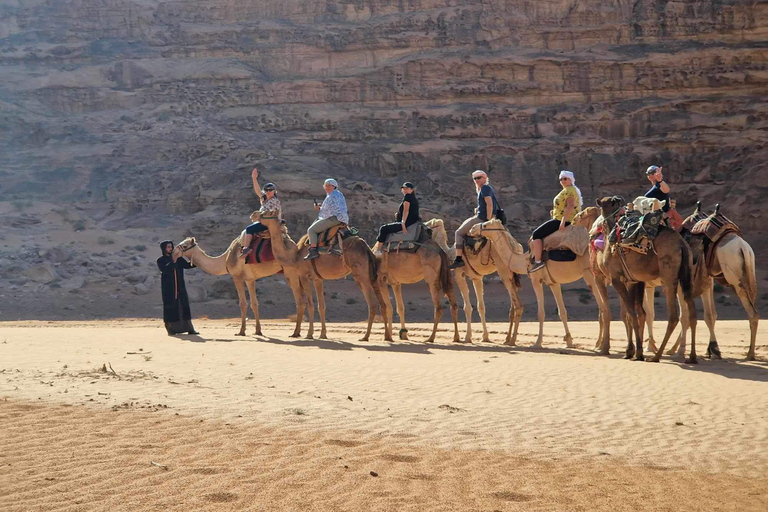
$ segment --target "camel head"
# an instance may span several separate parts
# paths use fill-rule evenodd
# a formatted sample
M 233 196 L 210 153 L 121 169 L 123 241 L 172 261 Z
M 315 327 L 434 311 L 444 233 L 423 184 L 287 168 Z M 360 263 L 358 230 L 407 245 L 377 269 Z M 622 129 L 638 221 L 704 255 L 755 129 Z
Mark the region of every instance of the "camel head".
M 278 212 L 276 211 L 267 211 L 260 215 L 260 217 L 259 221 L 266 225 L 268 223 L 266 222 L 272 221 L 277 222 L 278 220 Z M 252 214 L 252 218 L 257 213 L 259 212 L 254 212 L 254 214 Z
M 252 223 L 253 222 L 257 222 L 259 219 L 261 215 L 260 211 L 258 210 L 256 210 L 251 213 L 249 217 Z
M 468 234 L 473 237 L 477 237 L 481 236 L 490 237 L 483 232 L 485 231 L 491 231 L 495 233 L 505 229 L 502 224 L 500 220 L 496 219 L 492 219 L 482 223 L 476 224 L 471 228 Z
M 600 208 L 593 206 L 586 208 L 579 212 L 575 215 L 572 224 L 575 225 L 580 225 L 590 229 L 599 215 L 600 215 Z
M 625 208 L 625 200 L 619 196 L 611 196 L 609 197 L 604 197 L 601 199 L 596 200 L 596 204 L 601 210 L 601 214 L 604 218 L 613 220 L 615 216 L 621 214 Z
M 197 246 L 196 238 L 194 237 L 188 237 L 183 240 L 178 246 L 182 248 L 182 253 L 185 253 L 193 248 Z

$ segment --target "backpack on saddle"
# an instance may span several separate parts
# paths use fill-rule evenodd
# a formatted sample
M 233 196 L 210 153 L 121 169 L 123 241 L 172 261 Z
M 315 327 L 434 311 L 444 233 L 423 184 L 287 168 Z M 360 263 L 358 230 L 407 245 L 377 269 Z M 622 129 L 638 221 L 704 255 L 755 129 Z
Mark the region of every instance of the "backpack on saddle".
M 693 215 L 686 219 L 683 225 L 684 233 L 684 237 L 694 250 L 695 263 L 698 263 L 698 256 L 702 253 L 704 255 L 706 267 L 712 271 L 716 247 L 726 234 L 732 233 L 741 234 L 738 226 L 723 215 L 719 213 L 720 204 L 717 205 L 714 213 L 708 216 L 700 212 L 700 203 L 697 203 L 697 208 Z M 720 274 L 720 272 L 715 271 L 715 274 Z
M 653 240 L 657 237 L 661 227 L 664 214 L 663 210 L 659 210 L 641 215 L 638 211 L 630 211 L 620 218 L 608 236 L 608 241 L 623 248 L 629 249 L 642 254 L 647 254 L 652 245 Z
M 407 233 L 402 232 L 389 234 L 385 240 L 382 249 L 383 252 L 399 252 L 414 253 L 422 246 L 425 241 L 431 239 L 432 234 L 431 229 L 421 222 L 416 222 L 407 228 Z

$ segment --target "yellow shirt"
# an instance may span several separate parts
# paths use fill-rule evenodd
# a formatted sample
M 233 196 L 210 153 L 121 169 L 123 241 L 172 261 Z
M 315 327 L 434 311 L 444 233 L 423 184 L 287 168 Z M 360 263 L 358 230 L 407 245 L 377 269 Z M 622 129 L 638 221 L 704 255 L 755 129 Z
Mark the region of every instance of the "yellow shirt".
M 572 197 L 573 199 L 574 208 L 568 218 L 565 218 L 566 222 L 572 222 L 574 217 L 580 210 L 582 205 L 579 202 L 578 194 L 574 186 L 568 186 L 561 191 L 553 200 L 553 209 L 551 213 L 552 218 L 558 220 L 562 220 L 565 213 L 567 200 Z

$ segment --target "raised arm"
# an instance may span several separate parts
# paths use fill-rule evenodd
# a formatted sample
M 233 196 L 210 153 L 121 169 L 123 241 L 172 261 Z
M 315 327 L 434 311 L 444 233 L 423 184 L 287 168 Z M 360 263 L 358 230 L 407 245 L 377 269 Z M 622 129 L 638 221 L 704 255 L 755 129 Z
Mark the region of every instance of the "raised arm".
M 263 203 L 264 201 L 263 197 L 262 197 L 260 185 L 258 184 L 258 180 L 259 172 L 257 168 L 253 168 L 251 176 L 253 185 L 254 192 L 260 200 L 260 203 Z

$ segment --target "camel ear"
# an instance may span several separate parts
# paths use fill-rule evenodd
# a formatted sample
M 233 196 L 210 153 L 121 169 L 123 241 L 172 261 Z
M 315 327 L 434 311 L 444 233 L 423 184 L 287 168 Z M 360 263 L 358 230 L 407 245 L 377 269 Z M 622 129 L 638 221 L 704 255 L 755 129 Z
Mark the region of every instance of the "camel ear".
M 195 237 L 191 237 L 191 240 L 193 244 L 196 244 L 196 239 Z
M 602 207 L 601 200 L 602 199 L 596 199 L 596 201 L 595 202 L 597 207 Z

